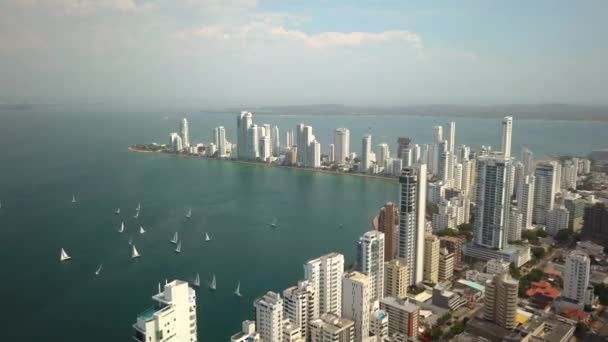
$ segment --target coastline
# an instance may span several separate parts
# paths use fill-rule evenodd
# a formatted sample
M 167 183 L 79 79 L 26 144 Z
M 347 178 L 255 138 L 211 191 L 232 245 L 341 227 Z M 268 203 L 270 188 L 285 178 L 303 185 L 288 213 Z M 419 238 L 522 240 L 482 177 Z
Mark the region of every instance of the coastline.
M 132 152 L 145 153 L 155 153 L 197 159 L 202 159 L 211 161 L 228 162 L 265 167 L 291 169 L 300 171 L 315 172 L 343 176 L 351 176 L 374 179 L 387 181 L 395 183 L 399 182 L 397 177 L 388 177 L 376 175 L 357 173 L 350 173 L 327 170 L 323 169 L 309 168 L 294 166 L 281 165 L 233 159 L 225 159 L 209 158 L 193 155 L 169 153 L 162 151 L 153 151 L 137 149 L 129 145 L 128 150 Z

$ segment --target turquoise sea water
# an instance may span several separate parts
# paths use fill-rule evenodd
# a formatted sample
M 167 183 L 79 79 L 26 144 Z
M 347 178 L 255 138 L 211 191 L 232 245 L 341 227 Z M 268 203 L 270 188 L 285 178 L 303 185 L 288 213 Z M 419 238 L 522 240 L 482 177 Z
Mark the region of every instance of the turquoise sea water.
M 397 200 L 396 184 L 389 181 L 180 157 L 157 154 L 128 152 L 127 147 L 134 143 L 167 141 L 169 132 L 177 130 L 178 116 L 161 113 L 64 114 L 58 113 L 5 112 L 0 114 L 0 197 L 3 207 L 0 211 L 0 257 L 3 275 L 0 287 L 5 306 L 0 312 L 5 335 L 19 341 L 129 341 L 136 315 L 149 307 L 158 282 L 174 278 L 192 281 L 197 271 L 204 285 L 216 273 L 218 290 L 212 293 L 203 286 L 198 292 L 198 325 L 200 341 L 224 341 L 239 330 L 241 320 L 253 317 L 252 299 L 269 290 L 281 291 L 303 276 L 302 263 L 332 250 L 345 254 L 348 264 L 353 261 L 356 238 L 368 229 L 370 220 L 384 202 Z M 278 124 L 282 131 L 302 122 L 313 126 L 324 151 L 334 128 L 344 126 L 351 128 L 351 150 L 359 152 L 361 135 L 371 129 L 374 143 L 389 142 L 393 151 L 397 135 L 406 135 L 421 143 L 431 141 L 432 125 L 443 124 L 447 118 L 318 116 L 283 117 L 254 115 L 255 123 Z M 513 139 L 515 154 L 523 144 L 538 153 L 586 154 L 590 149 L 604 147 L 607 123 L 522 121 L 515 119 Z M 500 139 L 500 121 L 458 118 L 457 122 L 457 144 L 466 143 L 476 148 L 482 144 L 498 146 Z M 234 142 L 235 115 L 197 113 L 189 116 L 192 140 L 209 142 L 213 126 L 223 125 Z M 176 230 L 183 240 L 182 253 L 178 255 L 169 241 Z M 143 257 L 137 260 L 130 259 L 129 236 Z M 63 246 L 72 257 L 68 263 L 59 263 L 59 251 Z M 239 280 L 244 297 L 237 298 L 232 294 Z M 139 220 L 132 219 L 138 202 L 143 206 Z M 99 263 L 105 264 L 100 276 L 93 275 Z M 121 220 L 125 222 L 126 233 L 117 233 Z M 273 230 L 267 224 L 277 218 L 278 229 Z M 191 206 L 193 219 L 187 220 L 184 215 Z M 205 231 L 212 235 L 212 241 L 204 242 Z M 79 199 L 75 206 L 70 202 L 73 193 Z M 143 236 L 137 232 L 141 224 L 147 231 Z M 121 215 L 113 214 L 117 206 L 122 209 Z

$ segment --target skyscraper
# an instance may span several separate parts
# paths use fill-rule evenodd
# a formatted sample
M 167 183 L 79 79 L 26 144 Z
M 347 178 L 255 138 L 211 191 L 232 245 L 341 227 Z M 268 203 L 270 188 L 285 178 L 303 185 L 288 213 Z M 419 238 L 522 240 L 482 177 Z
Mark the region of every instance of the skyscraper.
M 271 151 L 273 156 L 278 157 L 280 153 L 280 139 L 279 130 L 278 126 L 274 125 L 270 130 L 271 146 Z
M 397 244 L 398 234 L 397 236 L 399 213 L 393 202 L 387 202 L 380 210 L 378 217 L 378 230 L 383 233 L 385 242 L 384 247 L 384 260 L 389 261 L 395 258 L 397 251 Z
M 424 275 L 423 279 L 430 282 L 434 283 L 438 283 L 439 269 L 440 245 L 439 239 L 434 235 L 426 235 L 424 242 Z
M 517 207 L 513 207 L 510 212 L 508 232 L 508 241 L 517 241 L 521 240 L 522 233 L 522 229 L 523 215 Z
M 476 210 L 475 219 L 475 235 L 474 240 L 476 244 L 484 247 L 496 249 L 502 249 L 507 246 L 509 221 L 510 205 L 511 196 L 509 191 L 512 180 L 511 163 L 511 159 L 506 159 L 500 155 L 485 155 L 477 158 L 477 172 Z
M 297 163 L 301 165 L 305 164 L 306 155 L 308 150 L 307 146 L 308 144 L 305 140 L 304 133 L 304 129 L 305 125 L 301 123 L 296 126 L 296 134 L 297 156 Z
M 332 313 L 337 315 L 341 315 L 342 299 L 342 278 L 344 271 L 344 255 L 336 253 L 331 253 L 309 261 L 304 266 L 305 278 L 313 286 L 315 294 L 315 317 L 325 313 Z
M 283 291 L 283 296 L 284 302 L 283 306 L 284 310 L 283 318 L 288 319 L 296 325 L 300 327 L 303 338 L 306 340 L 310 330 L 309 322 L 318 316 L 314 306 L 315 296 L 314 288 L 307 279 L 298 282 L 297 286 L 293 286 L 288 288 Z
M 385 165 L 386 159 L 387 161 L 390 157 L 389 147 L 387 143 L 382 143 L 377 146 L 377 154 L 376 152 L 377 158 L 377 163 L 380 167 L 384 167 Z
M 225 129 L 222 125 L 218 127 L 214 128 L 213 132 L 214 142 L 218 149 L 218 157 L 224 157 L 226 154 L 226 134 Z
M 408 268 L 409 274 L 409 285 L 414 285 L 423 281 L 424 242 L 426 197 L 426 164 L 421 164 L 415 167 L 404 168 L 399 180 L 400 186 L 400 208 L 399 231 L 398 256 Z
M 258 151 L 260 160 L 265 161 L 265 162 L 269 160 L 272 155 L 271 150 L 272 152 L 271 139 L 269 135 L 264 135 L 259 138 L 259 146 Z
M 390 297 L 386 297 L 380 301 L 380 309 L 388 313 L 389 321 L 388 333 L 390 337 L 394 335 L 392 334 L 399 333 L 407 336 L 407 340 L 415 340 L 418 336 L 418 325 L 419 321 L 420 307 L 401 298 Z
M 262 339 L 262 341 L 277 342 L 282 342 L 283 334 L 283 301 L 278 293 L 276 293 L 269 291 L 262 297 L 257 299 L 254 304 L 256 315 L 256 328 Z
M 371 163 L 370 156 L 371 150 L 372 136 L 369 134 L 365 134 L 362 139 L 362 149 L 360 161 L 360 172 L 364 173 L 368 173 L 370 171 Z
M 533 222 L 540 224 L 545 224 L 547 211 L 553 209 L 555 194 L 557 190 L 555 187 L 555 182 L 557 175 L 556 173 L 558 165 L 555 161 L 542 161 L 536 164 L 535 175 L 534 195 L 533 218 Z
M 335 162 L 335 145 L 333 144 L 329 144 L 328 147 L 328 161 L 331 163 Z
M 525 174 L 529 175 L 534 173 L 535 168 L 534 157 L 533 152 L 527 148 L 523 147 L 522 150 L 521 156 L 521 160 L 524 166 Z
M 286 147 L 290 148 L 294 146 L 294 141 L 293 130 L 291 129 L 287 129 L 285 133 L 286 137 Z
M 308 154 L 306 159 L 307 161 L 307 167 L 318 168 L 321 166 L 321 150 L 320 143 L 315 139 L 313 139 L 310 143 L 308 147 Z
M 574 300 L 581 304 L 585 302 L 586 291 L 589 285 L 590 273 L 590 258 L 582 252 L 574 251 L 567 256 L 564 270 L 563 285 L 564 283 L 562 296 L 569 299 Z
M 174 153 L 175 152 L 180 152 L 184 149 L 182 137 L 177 133 L 174 132 L 170 134 L 170 145 Z
M 309 148 L 311 144 L 315 139 L 313 132 L 313 128 L 310 126 L 304 126 L 302 130 L 301 139 L 302 152 L 303 150 L 302 157 L 303 157 L 302 164 L 307 167 L 313 167 L 314 162 L 311 158 L 313 157 Z M 298 146 L 298 154 L 300 150 L 300 146 Z
M 247 145 L 249 148 L 248 159 L 251 160 L 256 160 L 259 156 L 259 133 L 258 126 L 254 124 L 253 124 L 249 126 L 248 133 L 248 140 Z
M 396 156 L 398 159 L 402 159 L 403 157 L 403 150 L 410 147 L 410 142 L 411 142 L 410 138 L 406 137 L 399 137 L 397 140 L 397 152 Z
M 535 179 L 534 175 L 529 174 L 524 176 L 519 188 L 516 193 L 517 193 L 517 203 L 519 210 L 522 215 L 522 229 L 532 229 L 532 218 L 534 203 L 535 183 Z
M 437 164 L 437 176 L 446 184 L 451 185 L 450 182 L 451 181 L 449 176 L 450 174 L 449 170 L 451 166 L 451 155 L 448 149 L 448 144 L 447 139 L 439 143 L 437 151 L 438 155 Z
M 351 132 L 346 128 L 337 128 L 334 132 L 335 159 L 338 164 L 344 164 L 350 153 L 349 147 L 350 141 L 349 137 Z
M 181 136 L 184 148 L 188 148 L 190 147 L 189 130 L 188 126 L 188 122 L 186 118 L 182 118 L 180 125 L 180 136 Z
M 355 342 L 364 342 L 368 341 L 369 331 L 370 298 L 369 291 L 370 286 L 368 277 L 364 274 L 359 272 L 352 272 L 345 275 L 342 284 L 342 309 L 341 316 L 355 322 Z
M 453 275 L 454 265 L 454 254 L 449 252 L 447 248 L 444 247 L 440 249 L 439 264 L 439 271 L 438 273 L 439 281 L 445 281 L 451 279 Z
M 502 125 L 503 130 L 502 141 L 502 150 L 504 158 L 511 158 L 512 129 L 513 121 L 512 116 L 507 116 L 503 118 Z
M 559 205 L 554 207 L 553 209 L 547 211 L 546 218 L 546 230 L 549 235 L 555 236 L 559 231 L 564 229 L 568 229 L 569 215 L 569 211 L 563 205 Z
M 246 160 L 250 158 L 251 153 L 251 149 L 249 145 L 250 140 L 249 133 L 249 129 L 252 124 L 252 112 L 242 111 L 237 117 L 237 155 L 238 159 Z M 257 142 L 257 137 L 255 141 Z
M 516 318 L 518 291 L 519 282 L 513 279 L 506 273 L 495 275 L 492 280 L 487 280 L 485 286 L 484 319 L 495 322 L 498 325 L 507 329 L 513 329 L 516 324 L 515 318 Z
M 369 284 L 369 296 L 370 300 L 378 300 L 383 297 L 384 287 L 384 266 L 385 244 L 385 238 L 382 232 L 373 230 L 365 233 L 359 239 L 357 246 L 357 270 L 368 276 Z
M 137 316 L 137 320 L 133 327 L 135 331 L 133 337 L 136 341 L 145 342 L 156 342 L 167 341 L 171 336 L 171 341 L 182 342 L 188 342 L 197 341 L 196 312 L 196 292 L 188 286 L 188 283 L 180 280 L 175 280 L 166 284 L 161 292 L 159 283 L 159 293 L 152 297 L 155 303 L 154 306 L 141 313 Z
M 452 121 L 447 124 L 447 135 L 446 139 L 448 144 L 447 146 L 447 150 L 452 154 L 454 154 L 455 148 L 455 122 Z
M 397 259 L 394 259 L 389 262 L 385 262 L 385 275 L 384 280 L 385 284 L 385 288 L 384 297 L 390 297 L 405 298 L 407 294 L 407 289 L 409 285 L 409 279 L 407 266 L 402 263 Z

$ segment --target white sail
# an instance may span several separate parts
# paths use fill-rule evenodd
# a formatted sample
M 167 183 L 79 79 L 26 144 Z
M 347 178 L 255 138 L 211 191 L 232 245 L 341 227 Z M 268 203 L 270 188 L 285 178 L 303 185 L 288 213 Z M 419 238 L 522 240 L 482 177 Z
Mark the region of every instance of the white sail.
M 210 241 L 211 239 L 209 235 L 208 234 L 207 232 L 205 235 L 205 241 Z
M 135 218 L 133 219 L 138 219 L 139 215 L 139 211 L 136 211 L 136 213 L 133 217 Z
M 187 219 L 191 218 L 192 214 L 192 212 L 191 207 L 186 215 L 186 218 L 189 218 Z
M 129 243 L 128 241 L 129 245 L 132 245 L 133 240 L 131 236 L 129 239 Z
M 132 258 L 136 258 L 140 257 L 140 255 L 137 250 L 135 246 L 133 244 L 132 249 Z
M 102 269 L 103 265 L 104 264 L 100 264 L 96 271 L 95 270 L 95 275 L 99 275 Z
M 76 203 L 76 198 L 74 194 L 72 198 L 72 203 Z
M 174 236 L 173 237 L 170 241 L 172 242 L 170 243 L 176 244 L 178 241 L 178 232 L 175 232 Z
M 236 296 L 241 297 L 242 297 L 241 293 L 240 292 L 240 281 L 237 285 L 236 289 L 234 293 Z
M 199 287 L 200 285 L 200 278 L 199 273 L 197 273 L 194 281 L 194 285 L 195 287 Z
M 116 215 L 120 214 L 121 211 L 120 208 L 117 208 L 115 212 Z
M 141 209 L 141 205 L 139 202 L 136 209 L 136 211 L 140 211 Z
M 124 223 L 125 222 L 121 222 L 121 225 L 118 231 L 119 233 L 123 233 L 125 228 Z
M 71 258 L 63 248 L 61 248 L 60 255 L 60 261 L 70 260 L 69 259 Z
M 216 290 L 216 278 L 214 273 L 211 284 L 210 285 L 210 289 L 212 290 Z
M 274 228 L 275 227 L 277 226 L 277 220 L 275 217 L 272 222 L 271 221 L 270 226 Z
M 140 234 L 144 234 L 146 232 L 143 227 L 144 226 L 140 226 L 140 232 L 139 230 Z
M 181 253 L 181 241 L 180 241 L 177 246 L 175 250 L 176 253 Z

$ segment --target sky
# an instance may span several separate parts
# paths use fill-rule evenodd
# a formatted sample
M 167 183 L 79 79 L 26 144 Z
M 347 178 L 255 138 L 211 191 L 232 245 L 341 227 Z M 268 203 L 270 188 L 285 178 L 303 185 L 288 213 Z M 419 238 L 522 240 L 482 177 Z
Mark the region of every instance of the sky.
M 187 104 L 198 106 L 286 105 L 329 103 L 351 105 L 391 106 L 433 104 L 461 104 L 472 105 L 558 103 L 607 105 L 608 73 L 608 1 L 471 1 L 377 0 L 371 1 L 306 0 L 0 0 L 0 103 L 120 103 L 149 106 Z

